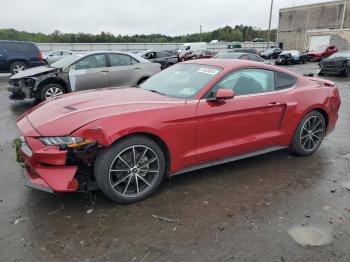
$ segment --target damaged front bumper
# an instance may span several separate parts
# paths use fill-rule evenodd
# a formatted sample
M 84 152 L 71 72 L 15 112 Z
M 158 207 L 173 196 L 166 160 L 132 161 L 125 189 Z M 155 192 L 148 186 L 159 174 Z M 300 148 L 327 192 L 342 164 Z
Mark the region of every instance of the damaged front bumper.
M 70 192 L 91 190 L 96 189 L 92 184 L 93 176 L 92 168 L 89 166 L 90 158 L 86 156 L 90 153 L 94 155 L 88 148 L 76 153 L 69 150 L 62 149 L 58 146 L 45 146 L 38 138 L 41 136 L 33 127 L 25 115 L 18 122 L 18 127 L 23 135 L 20 147 L 18 149 L 20 155 L 24 161 L 22 174 L 25 179 L 25 185 L 33 188 L 52 193 L 57 192 Z M 87 163 L 83 163 L 79 155 L 79 153 L 84 157 Z
M 22 100 L 28 98 L 33 98 L 34 96 L 34 92 L 33 88 L 34 88 L 36 83 L 35 79 L 31 78 L 27 78 L 27 79 L 14 80 L 10 80 L 9 82 L 8 91 L 11 93 L 9 97 L 12 100 Z

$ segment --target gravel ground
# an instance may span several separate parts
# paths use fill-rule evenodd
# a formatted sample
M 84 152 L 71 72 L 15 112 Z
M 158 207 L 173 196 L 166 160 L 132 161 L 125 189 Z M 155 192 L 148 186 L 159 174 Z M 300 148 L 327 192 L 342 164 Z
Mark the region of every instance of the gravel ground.
M 344 183 L 350 180 L 350 106 L 348 102 L 350 93 L 349 78 L 330 78 L 338 84 L 342 100 L 339 122 L 334 132 L 326 138 L 318 151 L 310 157 L 296 157 L 285 150 L 181 175 L 164 182 L 156 194 L 146 201 L 127 206 L 115 205 L 98 191 L 90 195 L 81 193 L 61 194 L 49 194 L 24 187 L 11 142 L 19 135 L 14 121 L 17 116 L 32 106 L 32 102 L 17 102 L 9 101 L 5 82 L 0 83 L 0 164 L 1 168 L 0 201 L 0 261 L 175 261 L 350 261 L 350 192 L 344 188 Z M 317 64 L 309 64 L 288 67 L 300 73 L 316 72 Z M 156 216 L 171 218 L 174 222 L 163 221 Z M 323 246 L 312 247 L 319 244 Z

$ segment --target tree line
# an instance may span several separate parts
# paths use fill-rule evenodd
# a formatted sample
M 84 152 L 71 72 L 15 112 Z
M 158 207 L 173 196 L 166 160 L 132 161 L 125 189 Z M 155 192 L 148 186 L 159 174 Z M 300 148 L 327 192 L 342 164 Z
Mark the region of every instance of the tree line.
M 52 34 L 32 33 L 24 31 L 18 31 L 14 29 L 0 29 L 0 40 L 11 40 L 30 41 L 40 43 L 174 43 L 197 42 L 201 41 L 208 42 L 212 40 L 217 40 L 227 42 L 232 42 L 237 41 L 241 42 L 246 41 L 251 41 L 255 38 L 260 38 L 267 39 L 267 30 L 258 29 L 251 26 L 237 25 L 235 27 L 227 26 L 208 32 L 189 34 L 178 36 L 169 36 L 161 34 L 151 34 L 147 35 L 143 34 L 136 34 L 131 36 L 127 35 L 114 35 L 109 32 L 101 32 L 100 34 L 80 33 L 63 33 L 56 29 Z M 276 40 L 277 29 L 272 29 L 270 36 L 271 42 Z

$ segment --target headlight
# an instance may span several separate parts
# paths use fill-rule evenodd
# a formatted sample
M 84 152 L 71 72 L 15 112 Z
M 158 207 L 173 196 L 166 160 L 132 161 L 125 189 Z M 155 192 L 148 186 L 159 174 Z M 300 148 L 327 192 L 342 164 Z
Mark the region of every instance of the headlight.
M 95 142 L 95 141 L 90 140 L 79 137 L 41 137 L 43 138 L 39 138 L 45 145 L 52 146 L 56 145 L 57 146 L 66 146 L 72 148 L 77 147 Z

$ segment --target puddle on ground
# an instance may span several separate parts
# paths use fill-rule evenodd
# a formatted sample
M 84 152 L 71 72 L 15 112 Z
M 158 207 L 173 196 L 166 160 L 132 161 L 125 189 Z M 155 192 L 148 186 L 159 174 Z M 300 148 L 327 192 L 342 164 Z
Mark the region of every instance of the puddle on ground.
M 331 244 L 334 239 L 333 237 L 333 233 L 332 229 L 327 226 L 305 225 L 296 225 L 294 226 L 293 226 L 287 231 L 294 241 L 301 245 L 305 247 L 319 246 L 323 246 Z
M 343 188 L 349 191 L 350 191 L 350 181 L 348 181 L 343 183 L 342 183 L 341 187 L 342 185 L 342 189 Z

